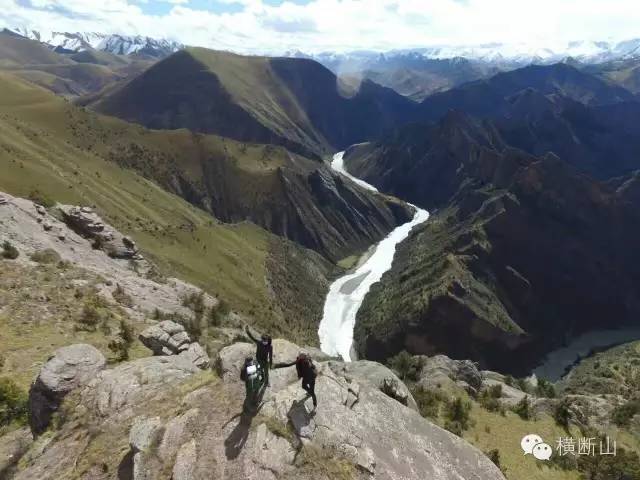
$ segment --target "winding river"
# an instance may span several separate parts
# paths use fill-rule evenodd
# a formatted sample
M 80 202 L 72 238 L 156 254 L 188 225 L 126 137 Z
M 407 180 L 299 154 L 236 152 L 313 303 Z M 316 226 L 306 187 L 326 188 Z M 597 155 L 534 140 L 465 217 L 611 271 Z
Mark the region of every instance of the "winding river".
M 405 239 L 414 227 L 426 221 L 430 217 L 428 212 L 412 205 L 416 212 L 412 220 L 396 228 L 375 246 L 375 251 L 354 271 L 337 279 L 331 286 L 324 305 L 323 315 L 318 332 L 322 351 L 330 355 L 342 357 L 344 361 L 351 361 L 351 353 L 356 315 L 365 297 L 372 285 L 379 281 L 384 273 L 391 268 L 397 245 Z M 334 170 L 346 176 L 362 187 L 374 191 L 378 191 L 375 187 L 351 175 L 345 170 L 343 158 L 344 151 L 334 155 L 331 165 Z

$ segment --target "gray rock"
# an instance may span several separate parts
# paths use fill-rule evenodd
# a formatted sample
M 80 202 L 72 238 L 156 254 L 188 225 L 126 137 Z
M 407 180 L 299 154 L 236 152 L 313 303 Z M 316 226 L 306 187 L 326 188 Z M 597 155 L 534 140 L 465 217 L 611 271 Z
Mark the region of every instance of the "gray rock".
M 290 421 L 298 435 L 306 442 L 328 452 L 342 451 L 354 458 L 358 458 L 357 464 L 369 471 L 375 472 L 375 478 L 394 479 L 413 479 L 426 478 L 438 480 L 504 480 L 503 475 L 495 465 L 478 450 L 460 438 L 422 418 L 417 412 L 404 406 L 381 392 L 376 384 L 375 388 L 364 382 L 359 382 L 358 401 L 350 405 L 343 402 L 353 388 L 353 382 L 346 378 L 340 369 L 330 368 L 328 364 L 320 364 L 320 372 L 316 382 L 319 405 L 316 411 L 312 414 L 312 405 L 296 383 L 274 394 L 261 410 L 262 415 L 274 417 L 282 422 Z
M 158 453 L 161 458 L 172 458 L 183 444 L 189 441 L 193 438 L 195 430 L 198 424 L 197 420 L 199 412 L 198 408 L 193 408 L 182 415 L 172 419 L 166 424 L 163 437 L 158 449 Z
M 10 432 L 3 436 L 0 436 L 0 477 L 4 474 L 8 474 L 12 468 L 16 465 L 24 453 L 26 452 L 33 441 L 32 435 L 28 428 L 23 428 Z
M 437 355 L 432 357 L 420 356 L 419 358 L 423 365 L 420 375 L 419 384 L 426 389 L 442 389 L 446 391 L 453 392 L 463 390 L 467 391 L 470 395 L 476 395 L 482 387 L 483 378 L 482 374 L 475 363 L 468 360 L 454 360 L 444 355 Z
M 176 460 L 173 469 L 171 480 L 195 480 L 195 471 L 198 460 L 196 442 L 191 440 L 180 447 L 176 456 Z
M 162 423 L 159 417 L 154 417 L 152 418 L 139 418 L 135 420 L 129 434 L 129 444 L 135 453 L 148 450 L 150 447 L 156 443 L 163 428 Z
M 153 351 L 155 355 L 164 355 L 167 350 L 172 354 L 180 353 L 180 347 L 186 343 L 190 343 L 190 339 L 183 326 L 173 321 L 165 320 L 149 327 L 139 334 L 139 339 L 145 346 Z
M 61 213 L 64 221 L 69 227 L 82 237 L 93 240 L 95 245 L 104 251 L 112 258 L 118 258 L 133 259 L 137 254 L 137 248 L 134 242 L 130 238 L 124 236 L 107 224 L 89 207 L 82 207 L 66 206 L 65 205 L 58 207 Z
M 36 434 L 42 433 L 48 426 L 52 415 L 58 408 L 64 397 L 72 390 L 91 381 L 106 366 L 106 359 L 95 347 L 85 344 L 78 344 L 58 349 L 42 368 L 31 387 L 29 394 L 29 416 L 31 429 Z
M 457 369 L 455 374 L 456 380 L 465 382 L 473 389 L 477 392 L 482 386 L 483 377 L 476 363 L 468 360 L 457 361 Z
M 389 391 L 391 397 L 403 404 L 417 411 L 416 402 L 405 384 L 396 376 L 394 372 L 385 366 L 376 362 L 361 360 L 347 363 L 339 361 L 332 361 L 328 362 L 329 367 L 336 373 L 344 376 L 349 379 L 355 380 L 358 384 L 365 384 L 372 388 L 383 391 L 385 381 L 389 387 L 393 384 L 393 389 Z
M 195 342 L 188 345 L 188 349 L 180 353 L 180 356 L 188 359 L 192 363 L 199 368 L 204 370 L 210 368 L 210 359 L 208 355 L 204 349 L 199 343 Z
M 121 364 L 112 369 L 102 371 L 86 385 L 82 392 L 84 404 L 97 415 L 107 417 L 129 409 L 131 405 L 141 404 L 155 397 L 173 383 L 183 380 L 200 371 L 193 363 L 181 356 L 172 355 L 166 356 L 148 357 Z
M 248 343 L 236 343 L 223 348 L 218 354 L 218 359 L 217 364 L 218 372 L 225 382 L 240 381 L 240 371 L 244 362 L 246 357 L 255 355 L 255 345 Z

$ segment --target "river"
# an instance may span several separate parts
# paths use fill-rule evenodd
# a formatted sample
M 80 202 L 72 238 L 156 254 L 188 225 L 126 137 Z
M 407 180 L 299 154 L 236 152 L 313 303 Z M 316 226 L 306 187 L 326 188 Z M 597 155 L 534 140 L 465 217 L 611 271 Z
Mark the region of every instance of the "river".
M 629 327 L 620 329 L 598 330 L 585 333 L 571 340 L 569 344 L 563 347 L 548 353 L 541 364 L 532 371 L 539 378 L 543 378 L 553 382 L 560 380 L 570 367 L 577 363 L 578 360 L 587 357 L 595 350 L 603 350 L 618 345 L 634 341 L 640 339 L 640 327 Z
M 357 313 L 365 297 L 372 285 L 379 281 L 384 273 L 391 268 L 397 245 L 405 239 L 414 227 L 426 221 L 429 217 L 428 211 L 412 206 L 416 210 L 413 219 L 409 222 L 397 227 L 385 238 L 376 245 L 375 250 L 356 270 L 339 278 L 331 285 L 324 304 L 323 315 L 318 332 L 322 351 L 330 355 L 342 357 L 344 361 L 351 361 L 351 352 L 353 341 L 353 334 Z M 334 170 L 346 176 L 362 187 L 377 192 L 376 188 L 360 179 L 354 177 L 345 170 L 343 159 L 344 151 L 334 155 L 331 165 Z

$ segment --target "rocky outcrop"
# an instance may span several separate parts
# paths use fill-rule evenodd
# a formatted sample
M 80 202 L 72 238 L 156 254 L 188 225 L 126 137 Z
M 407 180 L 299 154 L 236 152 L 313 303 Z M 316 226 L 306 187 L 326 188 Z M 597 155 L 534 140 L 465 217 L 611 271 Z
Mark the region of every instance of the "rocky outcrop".
M 57 410 L 65 396 L 74 389 L 91 381 L 106 366 L 106 359 L 95 347 L 85 344 L 78 344 L 58 349 L 41 370 L 31 387 L 29 394 L 29 419 L 31 428 L 34 434 L 41 434 L 48 426 L 52 416 Z
M 139 339 L 144 345 L 153 351 L 154 355 L 179 355 L 187 359 L 199 368 L 204 369 L 209 368 L 210 364 L 210 358 L 202 346 L 197 342 L 192 342 L 190 337 L 183 326 L 175 322 L 168 320 L 164 320 L 155 325 L 149 327 L 139 334 Z
M 110 256 L 114 258 L 122 258 L 126 259 L 133 258 L 142 258 L 138 252 L 135 242 L 130 238 L 121 234 L 114 228 L 104 222 L 101 217 L 94 212 L 90 207 L 82 207 L 61 205 L 59 209 L 66 224 L 77 233 L 85 238 L 92 240 L 95 248 L 103 250 Z
M 472 395 L 476 395 L 482 387 L 483 383 L 482 375 L 475 363 L 468 360 L 454 360 L 444 355 L 436 355 L 432 357 L 422 356 L 416 356 L 417 363 L 421 366 L 419 377 L 418 384 L 427 389 L 440 388 L 447 390 L 463 389 Z
M 82 236 L 57 217 L 64 218 L 61 212 L 57 214 L 57 208 L 47 210 L 40 207 L 32 201 L 0 192 L 6 202 L 0 209 L 0 238 L 8 240 L 22 253 L 16 262 L 27 264 L 33 253 L 51 249 L 55 251 L 64 261 L 98 275 L 105 281 L 97 286 L 104 298 L 111 298 L 116 284 L 131 298 L 131 305 L 126 307 L 130 316 L 142 319 L 147 318 L 156 310 L 162 313 L 176 313 L 185 317 L 193 317 L 193 312 L 183 305 L 185 297 L 202 294 L 205 305 L 209 307 L 218 303 L 216 299 L 204 293 L 198 288 L 175 278 L 163 278 L 148 260 L 139 260 L 137 255 L 133 258 L 113 258 L 105 255 L 105 251 L 93 248 L 96 244 L 92 238 Z M 113 231 L 114 239 L 126 237 L 122 234 Z M 59 207 L 69 211 L 79 207 Z M 45 231 L 42 223 L 48 224 L 51 228 Z M 105 230 L 112 228 L 105 224 Z
M 332 480 L 337 472 L 348 472 L 353 478 L 399 480 L 430 478 L 436 480 L 504 480 L 502 474 L 488 458 L 465 441 L 431 423 L 380 389 L 387 379 L 394 378 L 396 395 L 400 397 L 407 387 L 385 367 L 368 362 L 317 361 L 318 373 L 316 388 L 319 404 L 315 411 L 299 384 L 294 366 L 272 370 L 272 386 L 265 391 L 260 408 L 252 412 L 240 410 L 245 389 L 233 368 L 254 345 L 240 343 L 223 348 L 217 361 L 223 375 L 222 379 L 201 370 L 186 360 L 182 354 L 156 356 L 128 362 L 100 372 L 70 399 L 69 415 L 59 427 L 59 432 L 43 447 L 34 445 L 23 458 L 16 480 L 65 478 L 80 465 L 89 469 L 87 478 L 101 478 L 99 472 L 118 472 L 118 477 L 139 480 L 160 478 L 170 472 L 174 480 L 202 480 L 215 478 L 275 480 L 283 477 L 307 480 Z M 274 340 L 277 358 L 283 363 L 294 357 L 301 348 L 286 341 Z M 85 459 L 85 453 L 97 447 L 102 448 L 94 476 Z

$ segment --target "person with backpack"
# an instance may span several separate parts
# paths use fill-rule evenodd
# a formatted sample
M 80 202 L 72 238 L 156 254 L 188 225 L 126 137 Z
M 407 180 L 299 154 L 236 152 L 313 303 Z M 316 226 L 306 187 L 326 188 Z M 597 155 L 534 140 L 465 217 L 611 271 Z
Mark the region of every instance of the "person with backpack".
M 314 410 L 317 406 L 317 398 L 315 392 L 315 383 L 317 375 L 317 369 L 309 355 L 304 352 L 300 352 L 295 361 L 287 364 L 278 364 L 275 368 L 283 368 L 295 365 L 298 377 L 302 379 L 302 387 L 313 400 Z
M 256 359 L 262 369 L 266 385 L 270 387 L 269 370 L 272 366 L 273 362 L 273 353 L 272 340 L 271 336 L 264 334 L 259 339 L 251 333 L 249 326 L 246 326 L 245 329 L 248 335 L 256 344 Z
M 255 404 L 260 394 L 264 380 L 264 373 L 260 366 L 253 358 L 249 356 L 245 360 L 240 372 L 240 378 L 245 382 L 246 396 L 246 400 L 251 404 Z

